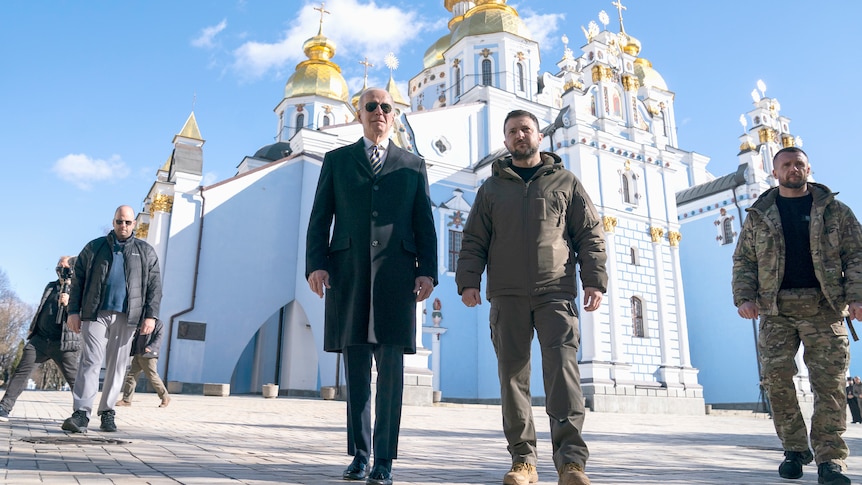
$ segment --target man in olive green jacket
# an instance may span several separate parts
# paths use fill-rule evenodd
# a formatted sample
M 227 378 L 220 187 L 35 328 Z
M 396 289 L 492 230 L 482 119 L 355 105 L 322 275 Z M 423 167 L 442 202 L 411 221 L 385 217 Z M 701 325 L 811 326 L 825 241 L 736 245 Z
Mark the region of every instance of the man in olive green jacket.
M 780 477 L 794 479 L 803 476 L 802 467 L 814 459 L 818 466 L 819 484 L 837 485 L 851 483 L 842 473 L 849 450 L 841 436 L 846 429 L 845 378 L 849 363 L 849 343 L 842 313 L 847 310 L 851 318 L 862 319 L 862 228 L 849 207 L 835 199 L 835 195 L 826 186 L 807 181 L 810 170 L 807 156 L 800 148 L 788 147 L 775 154 L 773 175 L 780 185 L 768 190 L 749 208 L 733 258 L 733 298 L 741 317 L 752 319 L 760 318 L 759 347 L 763 384 L 770 399 L 776 431 L 783 444 L 785 458 L 779 467 Z M 811 422 L 810 439 L 815 453 L 810 452 L 806 428 L 798 403 L 793 377 L 797 372 L 795 358 L 801 342 L 804 346 L 804 355 L 814 396 L 814 412 Z
M 456 273 L 456 282 L 464 304 L 471 308 L 481 303 L 479 288 L 483 271 L 488 270 L 487 297 L 491 304 L 490 319 L 492 339 L 498 360 L 504 430 L 512 460 L 512 468 L 504 477 L 503 484 L 524 485 L 538 481 L 536 469 L 536 434 L 532 416 L 530 392 L 530 352 L 534 329 L 541 345 L 546 398 L 546 411 L 550 418 L 553 455 L 560 485 L 582 485 L 591 483 L 583 471 L 589 454 L 581 434 L 584 418 L 584 407 L 577 360 L 579 337 L 577 311 L 574 304 L 577 288 L 575 274 L 578 263 L 584 292 L 583 302 L 585 311 L 597 310 L 607 286 L 606 259 L 603 226 L 596 210 L 580 181 L 564 167 L 558 155 L 537 151 L 542 138 L 536 117 L 529 112 L 517 110 L 508 114 L 504 123 L 505 145 L 512 155 L 493 162 L 493 175 L 480 186 L 466 223 Z

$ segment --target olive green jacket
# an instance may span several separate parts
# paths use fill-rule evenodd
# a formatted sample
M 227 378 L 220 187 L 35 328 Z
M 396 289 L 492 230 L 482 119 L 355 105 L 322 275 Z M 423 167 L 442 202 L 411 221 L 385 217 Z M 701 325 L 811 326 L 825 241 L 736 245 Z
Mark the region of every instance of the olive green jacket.
M 810 246 L 815 274 L 823 294 L 836 311 L 842 312 L 849 302 L 862 302 L 862 228 L 850 208 L 835 198 L 835 194 L 822 184 L 809 182 L 808 187 L 813 196 L 810 226 Z M 780 216 L 776 203 L 778 188 L 774 187 L 763 193 L 747 211 L 747 215 L 733 257 L 732 284 L 734 303 L 737 307 L 748 301 L 755 302 L 760 313 L 766 315 L 778 315 L 777 297 L 785 271 L 785 245 Z
M 479 288 L 483 272 L 487 268 L 487 299 L 497 296 L 536 296 L 551 293 L 568 293 L 576 296 L 576 264 L 580 266 L 580 276 L 583 286 L 606 291 L 608 281 L 603 224 L 584 187 L 573 173 L 565 169 L 560 158 L 555 154 L 542 152 L 542 166 L 527 183 L 511 169 L 512 157 L 505 157 L 494 162 L 491 176 L 480 187 L 466 223 L 455 277 L 459 294 L 466 288 Z

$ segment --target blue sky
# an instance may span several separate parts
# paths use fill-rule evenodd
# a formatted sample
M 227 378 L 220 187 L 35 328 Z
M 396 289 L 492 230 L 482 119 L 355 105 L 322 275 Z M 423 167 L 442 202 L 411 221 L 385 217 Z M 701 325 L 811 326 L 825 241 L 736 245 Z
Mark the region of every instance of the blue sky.
M 193 109 L 203 136 L 205 183 L 231 177 L 243 157 L 272 142 L 278 127 L 273 109 L 282 99 L 285 82 L 304 57 L 301 43 L 318 32 L 319 4 L 302 0 L 90 2 L 49 1 L 0 3 L 0 134 L 2 145 L 0 265 L 23 300 L 36 304 L 60 254 L 76 254 L 87 241 L 108 231 L 115 206 L 127 203 L 138 211 L 158 169 L 171 154 L 173 139 Z M 675 94 L 680 148 L 710 156 L 709 170 L 719 176 L 735 170 L 741 129 L 738 118 L 753 107 L 750 93 L 761 78 L 791 121 L 791 131 L 802 138 L 817 180 L 841 192 L 841 198 L 862 214 L 862 194 L 855 193 L 861 172 L 853 154 L 861 98 L 852 94 L 861 77 L 857 41 L 862 2 L 781 0 L 701 2 L 625 0 L 625 30 L 642 42 L 641 56 L 650 60 Z M 450 15 L 442 0 L 327 0 L 323 33 L 338 44 L 335 59 L 353 91 L 362 87 L 363 57 L 376 65 L 369 72 L 369 84 L 382 84 L 389 78 L 382 57 L 393 51 L 401 63 L 394 75 L 406 95 L 406 81 L 419 72 L 424 51 L 445 32 Z M 617 13 L 610 0 L 547 2 L 510 0 L 542 46 L 542 71 L 556 72 L 564 33 L 577 56 L 585 40 L 581 30 L 604 9 L 611 19 L 608 29 L 618 31 Z

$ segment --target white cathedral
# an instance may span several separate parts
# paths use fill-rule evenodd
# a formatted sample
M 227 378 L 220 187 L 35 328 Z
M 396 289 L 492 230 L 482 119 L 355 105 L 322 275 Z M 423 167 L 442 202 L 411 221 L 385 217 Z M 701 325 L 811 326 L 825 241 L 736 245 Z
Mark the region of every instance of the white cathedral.
M 774 99 L 760 98 L 751 114 L 752 129 L 742 136 L 739 171 L 719 178 L 706 171 L 707 157 L 679 148 L 673 94 L 648 59 L 640 57 L 641 43 L 625 31 L 620 8 L 619 33 L 609 32 L 606 12 L 584 30 L 586 42 L 578 56 L 566 46 L 555 73 L 539 73 L 540 49 L 516 11 L 503 0 L 442 0 L 450 15 L 449 32 L 426 50 L 423 70 L 409 80 L 406 99 L 391 76 L 387 87 L 398 109 L 393 142 L 426 158 L 438 235 L 440 285 L 418 311 L 417 354 L 406 358 L 405 402 L 422 405 L 441 399 L 454 402 L 498 402 L 499 385 L 488 323 L 489 304 L 466 309 L 457 294 L 454 275 L 463 227 L 478 186 L 490 175 L 491 161 L 504 154 L 502 120 L 513 109 L 526 109 L 538 117 L 545 136 L 542 149 L 556 152 L 584 184 L 603 218 L 611 283 L 600 310 L 580 315 L 582 384 L 588 407 L 595 411 L 699 414 L 707 402 L 744 403 L 757 402 L 757 370 L 750 325 L 737 318 L 730 294 L 730 255 L 744 210 L 771 183 L 771 153 L 793 141 Z M 172 389 L 198 393 L 206 383 L 229 384 L 232 393 L 259 393 L 263 384 L 278 384 L 281 395 L 317 396 L 322 388 L 343 385 L 339 356 L 322 351 L 324 302 L 310 291 L 304 278 L 305 232 L 323 156 L 327 151 L 356 141 L 363 133 L 354 116 L 359 93 L 350 93 L 336 61 L 336 42 L 323 35 L 323 19 L 319 32 L 302 45 L 308 59 L 298 64 L 276 106 L 276 142 L 239 161 L 236 176 L 201 187 L 205 149 L 193 112 L 173 142 L 174 148 L 145 198 L 137 233 L 157 249 L 164 278 L 161 316 L 168 331 L 159 370 Z M 544 395 L 539 350 L 534 344 L 532 393 L 539 403 Z

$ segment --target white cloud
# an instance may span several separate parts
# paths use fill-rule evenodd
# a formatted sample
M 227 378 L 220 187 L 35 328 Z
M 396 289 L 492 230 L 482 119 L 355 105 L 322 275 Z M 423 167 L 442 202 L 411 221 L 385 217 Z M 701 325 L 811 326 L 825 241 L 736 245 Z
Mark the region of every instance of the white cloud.
M 520 11 L 520 16 L 531 33 L 534 41 L 538 42 L 543 53 L 552 53 L 553 46 L 561 42 L 556 34 L 559 28 L 560 23 L 565 20 L 565 14 L 539 14 L 526 8 Z M 562 56 L 562 49 L 559 49 L 559 55 Z
M 215 46 L 214 40 L 217 34 L 223 31 L 227 26 L 227 22 L 224 18 L 220 23 L 214 26 L 204 28 L 199 36 L 191 41 L 191 43 L 194 47 L 207 48 L 211 48 Z
M 126 178 L 131 171 L 118 155 L 114 155 L 108 160 L 94 159 L 84 154 L 70 154 L 56 161 L 52 169 L 60 178 L 73 184 L 83 190 L 89 190 L 95 183 Z
M 219 181 L 217 173 L 213 172 L 208 172 L 203 175 L 201 185 L 204 186 L 208 186 L 213 184 Z
M 424 31 L 432 29 L 433 25 L 422 21 L 418 13 L 396 7 L 382 7 L 372 2 L 366 4 L 360 0 L 329 0 L 324 8 L 331 13 L 323 16 L 322 34 L 336 44 L 336 56 L 332 61 L 344 67 L 367 58 L 375 66 L 369 71 L 387 72 L 385 76 L 388 80 L 388 72 L 383 63 L 384 56 L 390 52 L 398 53 L 402 47 L 409 45 Z M 277 42 L 249 41 L 234 50 L 233 68 L 245 80 L 260 78 L 273 69 L 279 76 L 282 69 L 293 69 L 296 64 L 307 59 L 301 48 L 305 41 L 317 34 L 320 23 L 320 12 L 313 9 L 321 4 L 306 2 L 297 9 L 297 17 L 290 23 L 290 27 Z

